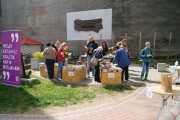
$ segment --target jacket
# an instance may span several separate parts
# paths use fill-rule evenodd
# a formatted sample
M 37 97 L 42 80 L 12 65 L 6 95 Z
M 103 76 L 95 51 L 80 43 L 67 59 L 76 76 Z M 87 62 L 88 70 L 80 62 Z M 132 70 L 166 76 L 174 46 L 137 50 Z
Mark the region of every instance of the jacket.
M 61 48 L 58 49 L 58 55 L 57 53 L 58 59 L 58 61 L 62 61 L 65 62 L 65 51 Z M 61 55 L 62 51 L 64 55 L 64 56 Z
M 93 48 L 93 50 L 91 52 L 90 49 L 87 51 L 87 55 L 91 55 L 92 56 L 94 49 L 98 48 L 98 44 L 94 41 L 90 42 L 87 44 L 87 48 Z
M 113 63 L 118 63 L 118 67 L 123 68 L 130 65 L 130 63 L 131 63 L 129 58 L 128 57 L 126 52 L 123 48 L 119 48 L 116 52 L 115 57 L 113 61 Z
M 144 47 L 146 48 L 142 49 L 140 56 L 144 63 L 145 62 L 150 63 L 152 61 L 153 57 L 152 49 L 150 48 L 148 48 Z M 146 55 L 151 54 L 151 56 L 149 57 Z
M 102 51 L 98 49 L 95 49 L 93 52 L 93 56 L 95 56 L 95 58 L 101 59 L 103 56 Z

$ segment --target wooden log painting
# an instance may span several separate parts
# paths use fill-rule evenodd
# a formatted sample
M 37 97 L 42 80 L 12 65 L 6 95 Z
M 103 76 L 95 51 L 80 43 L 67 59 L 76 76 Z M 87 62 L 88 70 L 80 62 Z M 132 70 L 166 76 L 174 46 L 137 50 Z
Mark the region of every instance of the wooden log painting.
M 101 29 L 103 29 L 102 23 L 102 19 L 100 18 L 98 19 L 86 20 L 82 20 L 76 19 L 74 22 L 74 29 L 77 31 L 94 31 L 98 33 Z

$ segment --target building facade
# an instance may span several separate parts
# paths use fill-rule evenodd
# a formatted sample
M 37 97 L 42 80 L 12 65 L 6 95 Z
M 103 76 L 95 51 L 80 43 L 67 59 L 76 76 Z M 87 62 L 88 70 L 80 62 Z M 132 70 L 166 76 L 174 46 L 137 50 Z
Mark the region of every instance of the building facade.
M 117 42 L 124 38 L 128 38 L 128 45 L 131 55 L 135 56 L 139 54 L 140 50 L 144 47 L 144 43 L 147 41 L 151 42 L 151 46 L 154 50 L 156 56 L 167 56 L 167 52 L 171 55 L 180 55 L 180 44 L 179 40 L 180 36 L 180 0 L 115 0 L 55 0 L 0 0 L 0 29 L 3 30 L 16 29 L 21 30 L 21 36 L 25 36 L 40 40 L 42 42 L 45 44 L 50 41 L 54 42 L 58 40 L 66 42 L 70 45 L 69 50 L 73 51 L 74 56 L 86 53 L 83 46 L 88 42 L 86 40 L 82 41 L 67 41 L 67 26 L 66 15 L 68 12 L 85 11 L 90 10 L 105 9 L 112 8 L 112 37 L 111 41 L 107 41 L 108 46 L 113 46 Z

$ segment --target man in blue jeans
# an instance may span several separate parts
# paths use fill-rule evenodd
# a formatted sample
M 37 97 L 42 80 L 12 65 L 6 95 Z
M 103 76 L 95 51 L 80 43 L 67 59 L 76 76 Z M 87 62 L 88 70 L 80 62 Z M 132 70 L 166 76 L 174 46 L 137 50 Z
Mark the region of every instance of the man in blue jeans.
M 141 75 L 141 80 L 147 80 L 149 70 L 151 61 L 152 61 L 153 56 L 152 49 L 150 47 L 150 42 L 146 42 L 145 44 L 145 48 L 143 49 L 142 50 L 140 55 L 142 59 L 143 63 L 143 65 Z

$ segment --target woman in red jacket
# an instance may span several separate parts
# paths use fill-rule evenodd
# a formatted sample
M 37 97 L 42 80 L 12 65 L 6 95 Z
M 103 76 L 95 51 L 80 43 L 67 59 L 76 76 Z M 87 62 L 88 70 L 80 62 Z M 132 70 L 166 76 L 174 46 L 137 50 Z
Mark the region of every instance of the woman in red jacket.
M 56 78 L 57 82 L 58 81 L 62 79 L 62 66 L 64 66 L 65 60 L 65 49 L 67 48 L 67 44 L 65 43 L 66 42 L 62 43 L 60 48 L 58 50 L 58 55 L 57 53 L 58 61 L 58 70 Z

